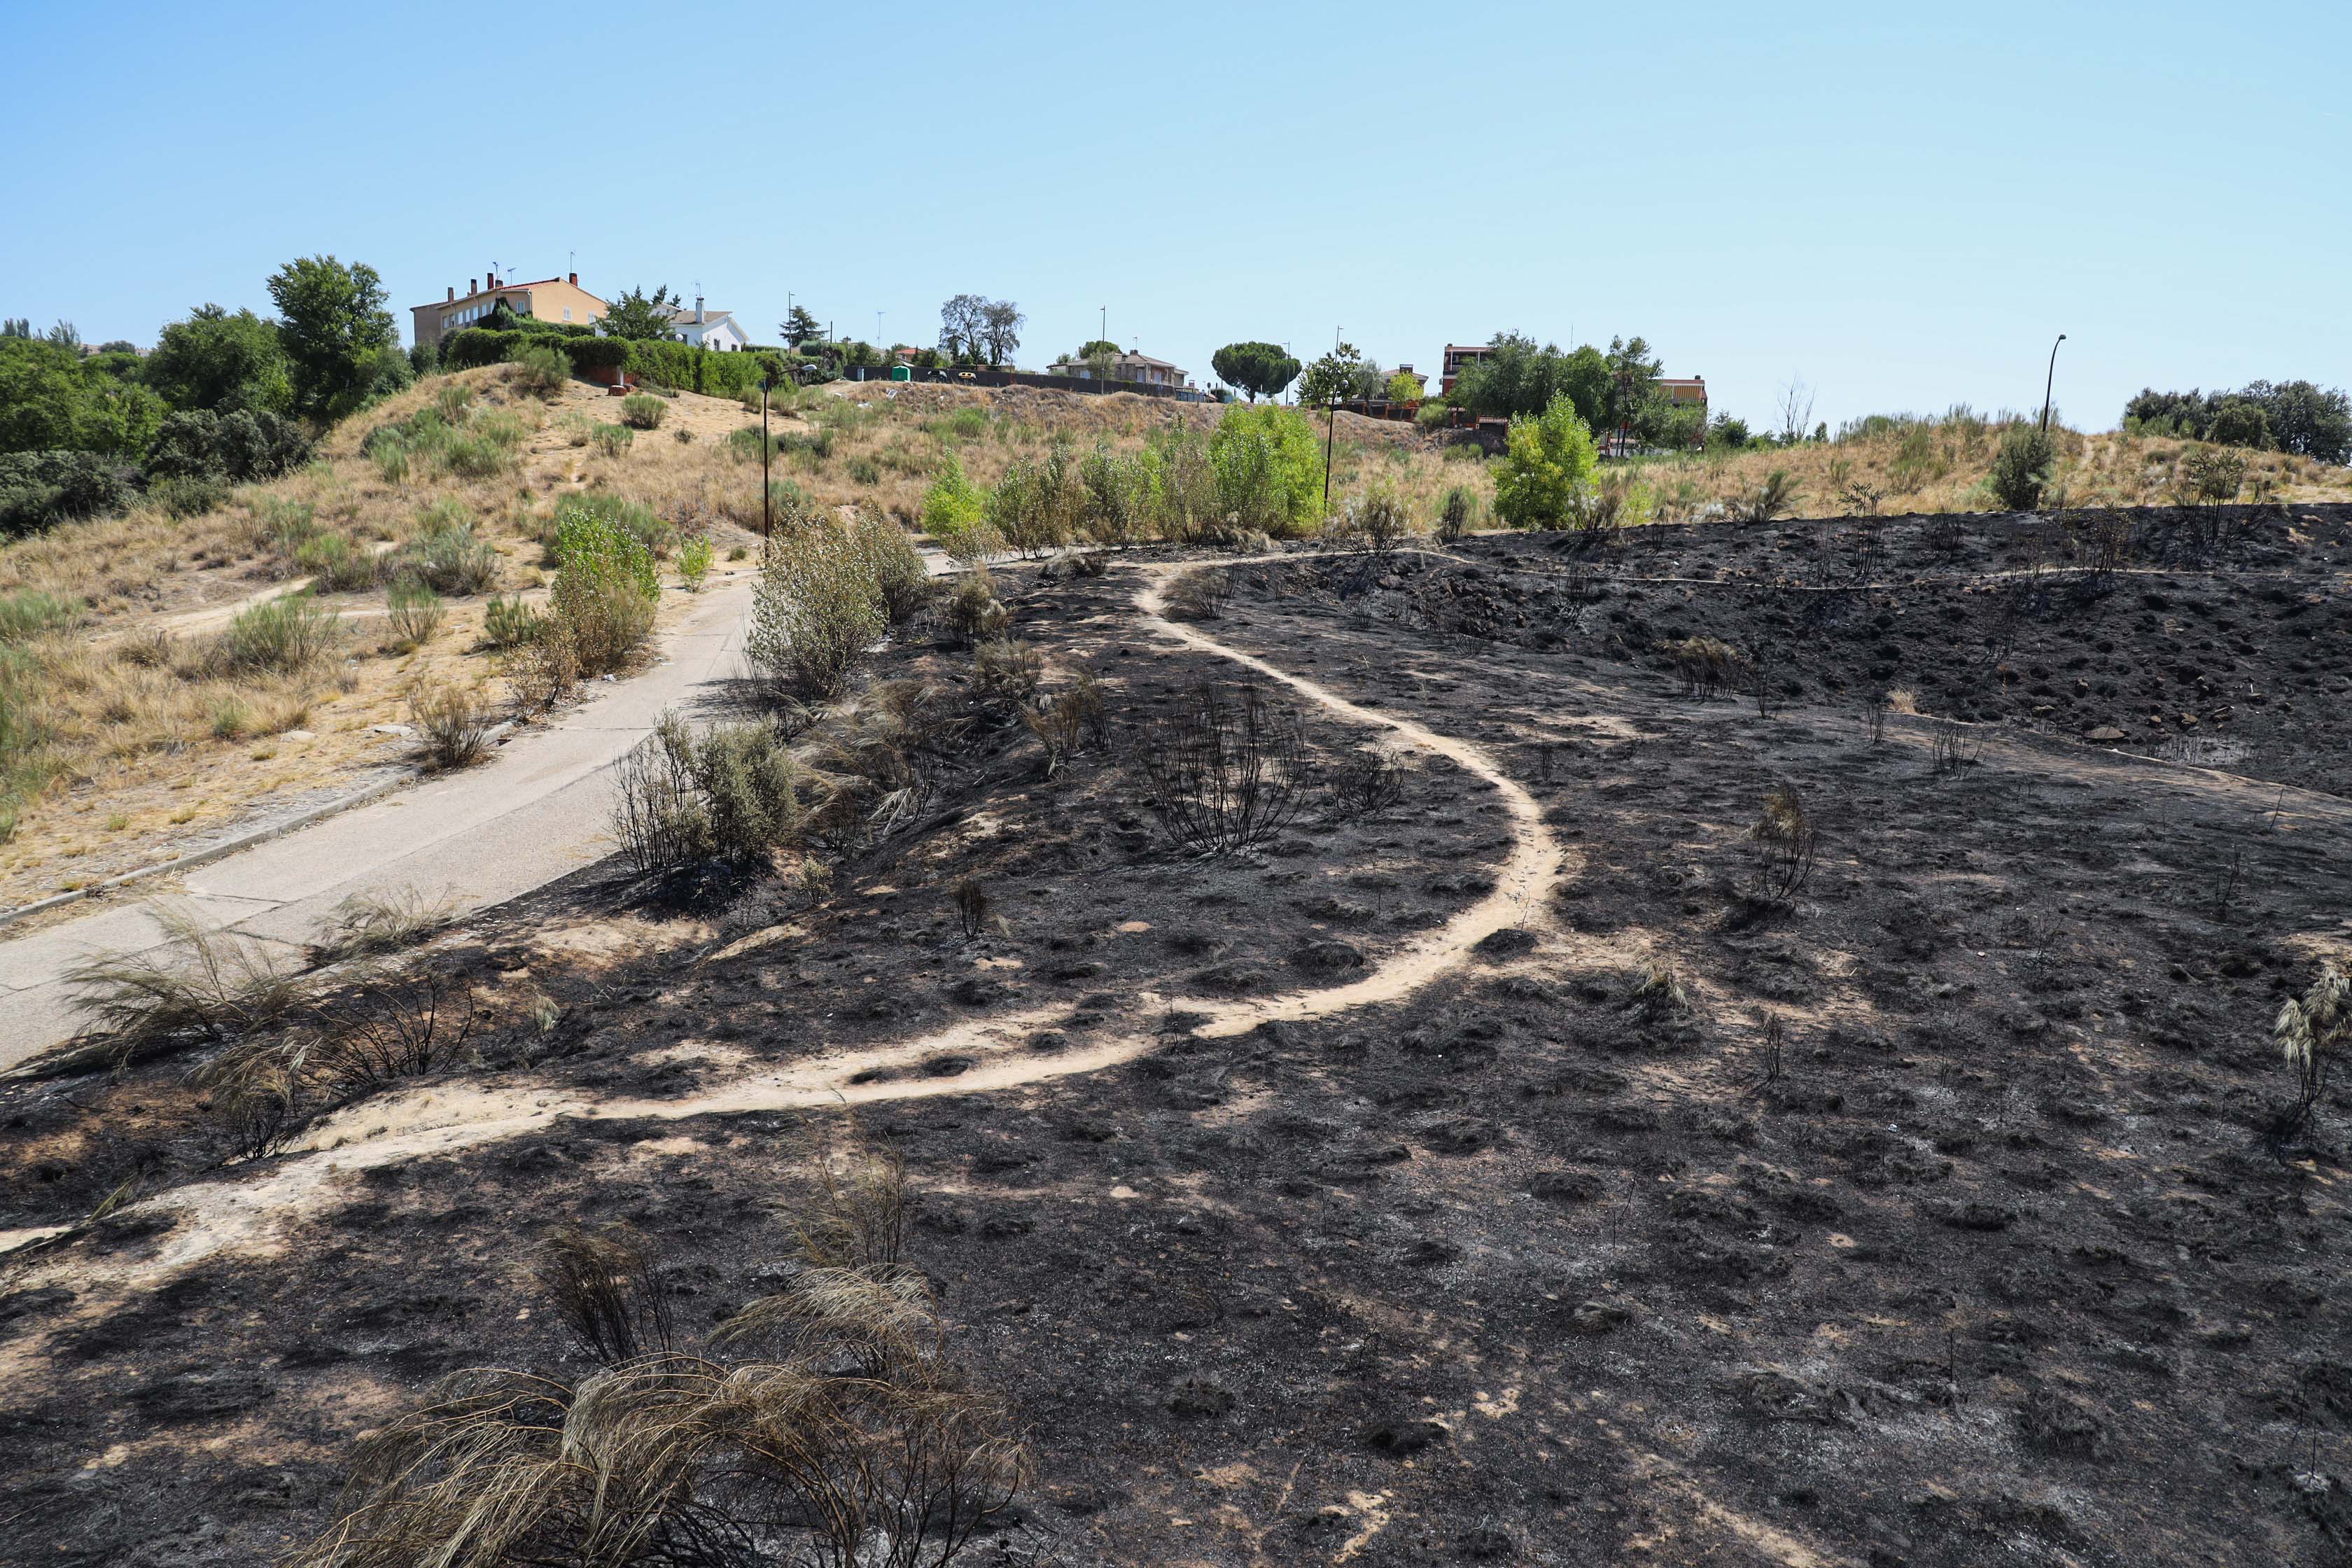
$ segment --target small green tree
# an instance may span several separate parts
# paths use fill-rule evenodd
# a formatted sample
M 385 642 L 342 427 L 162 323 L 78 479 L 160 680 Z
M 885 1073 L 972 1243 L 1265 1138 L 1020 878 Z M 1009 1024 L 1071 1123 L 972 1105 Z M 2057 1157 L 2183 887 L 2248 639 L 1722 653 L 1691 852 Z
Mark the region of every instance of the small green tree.
M 610 303 L 606 314 L 596 323 L 604 336 L 632 341 L 667 341 L 675 336 L 674 310 L 683 302 L 662 284 L 649 296 L 639 288 L 630 289 Z
M 1571 515 L 1597 467 L 1597 455 L 1591 433 L 1572 397 L 1564 393 L 1556 396 L 1539 416 L 1516 416 L 1510 421 L 1507 450 L 1496 469 L 1495 516 L 1507 526 L 1523 529 L 1557 529 Z
M 1300 375 L 1301 363 L 1279 345 L 1253 341 L 1230 343 L 1215 352 L 1211 361 L 1215 374 L 1225 383 L 1242 392 L 1254 403 L 1260 397 L 1276 397 Z
M 2055 449 L 2052 438 L 2036 426 L 2021 423 L 2011 426 L 2003 437 L 1989 476 L 1989 485 L 2004 508 L 2012 511 L 2029 511 L 2038 506 L 2054 464 Z
M 1215 503 L 1228 527 L 1278 535 L 1304 532 L 1316 522 L 1322 481 L 1321 444 L 1303 413 L 1276 405 L 1230 405 L 1210 437 L 1209 459 L 1215 477 Z
M 1299 397 L 1302 404 L 1325 408 L 1360 395 L 1361 375 L 1367 363 L 1354 346 L 1344 342 L 1309 365 L 1301 383 Z
M 755 594 L 746 654 L 755 668 L 808 697 L 829 700 L 841 694 L 864 654 L 889 627 L 887 610 L 868 543 L 832 517 L 819 517 L 774 542 Z
M 145 383 L 176 409 L 283 414 L 290 409 L 293 398 L 289 363 L 278 327 L 247 309 L 233 313 L 210 303 L 194 308 L 186 320 L 167 324 L 142 366 Z
M 294 410 L 313 418 L 331 419 L 352 411 L 369 395 L 384 368 L 383 351 L 396 350 L 396 333 L 379 274 L 365 263 L 342 264 L 331 255 L 289 260 L 267 283 L 280 319 L 279 336 L 289 364 Z
M 787 342 L 796 348 L 823 335 L 820 325 L 806 308 L 794 305 L 791 309 L 786 320 L 780 328 Z
M 1418 374 L 1408 371 L 1399 371 L 1389 377 L 1384 389 L 1385 395 L 1391 402 L 1415 402 L 1421 399 L 1423 390 L 1423 380 Z

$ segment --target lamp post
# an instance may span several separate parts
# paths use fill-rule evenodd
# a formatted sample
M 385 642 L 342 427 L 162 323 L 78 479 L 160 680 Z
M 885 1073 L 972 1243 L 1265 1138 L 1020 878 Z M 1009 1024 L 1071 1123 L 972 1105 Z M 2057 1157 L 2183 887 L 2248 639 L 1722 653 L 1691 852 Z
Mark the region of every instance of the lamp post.
M 2045 382 L 2045 401 L 2041 418 L 2040 431 L 2046 436 L 2050 417 L 2052 391 L 2054 386 L 2054 360 L 2058 346 L 2066 340 L 2066 334 L 2062 332 L 2054 342 L 2051 352 L 2048 374 Z
M 772 545 L 772 489 L 769 478 L 772 445 L 769 434 L 769 411 L 770 395 L 774 384 L 773 373 L 763 374 L 761 384 L 762 395 L 762 517 L 763 563 Z

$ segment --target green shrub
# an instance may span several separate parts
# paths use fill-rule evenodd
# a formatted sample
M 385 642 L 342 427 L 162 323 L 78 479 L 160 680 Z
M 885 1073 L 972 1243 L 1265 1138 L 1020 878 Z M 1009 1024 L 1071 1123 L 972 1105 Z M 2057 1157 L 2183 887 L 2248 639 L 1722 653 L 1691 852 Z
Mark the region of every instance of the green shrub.
M 87 607 L 81 599 L 63 597 L 38 589 L 25 589 L 0 596 L 0 645 L 14 644 L 47 632 L 67 628 L 79 623 Z
M 1284 536 L 1304 533 L 1313 526 L 1319 510 L 1323 472 L 1321 445 L 1306 417 L 1296 409 L 1266 404 L 1230 405 L 1211 435 L 1209 458 L 1215 476 L 1216 502 L 1226 530 Z
M 2003 437 L 1987 479 L 1990 489 L 2004 509 L 2014 511 L 2032 510 L 2039 503 L 2055 461 L 2055 448 L 2051 437 L 2036 426 L 2021 423 L 2012 426 Z
M 746 653 L 755 668 L 806 696 L 822 700 L 839 696 L 861 658 L 888 627 L 887 611 L 875 570 L 872 542 L 831 518 L 820 517 L 773 540 L 755 595 Z
M 273 496 L 263 496 L 252 503 L 247 533 L 257 545 L 282 557 L 294 558 L 302 545 L 319 532 L 315 519 L 315 508 L 310 503 L 299 503 Z
M 1450 543 L 1459 541 L 1468 531 L 1475 516 L 1477 502 L 1476 495 L 1466 486 L 1456 485 L 1448 489 L 1442 504 L 1437 534 L 1441 542 Z
M 336 616 L 320 608 L 311 595 L 306 592 L 278 596 L 241 612 L 232 621 L 222 646 L 225 661 L 233 670 L 289 672 L 305 668 L 325 656 L 340 638 L 341 626 Z
M 906 622 L 929 600 L 931 584 L 927 566 L 907 532 L 896 522 L 870 507 L 861 509 L 853 531 L 882 600 L 885 615 L 893 625 Z
M 921 516 L 924 531 L 945 545 L 986 519 L 988 497 L 967 479 L 959 458 L 950 451 L 936 479 L 924 495 Z
M 618 668 L 650 633 L 659 590 L 653 554 L 642 540 L 603 507 L 568 500 L 559 512 L 554 552 L 559 563 L 551 601 L 551 617 L 575 655 L 581 672 L 593 675 Z
M 618 458 L 628 450 L 633 442 L 635 431 L 624 425 L 598 423 L 592 432 L 593 443 L 604 457 Z
M 398 641 L 411 647 L 423 647 L 437 631 L 446 613 L 442 598 L 429 584 L 409 576 L 395 577 L 387 589 L 388 621 Z
M 456 424 L 464 417 L 474 401 L 474 388 L 468 384 L 450 379 L 436 389 L 433 406 L 446 422 Z
M 1497 467 L 1494 510 L 1498 521 L 1518 529 L 1556 529 L 1563 527 L 1591 482 L 1598 459 L 1591 434 L 1572 398 L 1564 393 L 1554 396 L 1539 416 L 1515 416 L 1510 422 L 1507 451 Z
M 609 521 L 630 533 L 656 558 L 667 554 L 676 542 L 676 526 L 663 519 L 648 507 L 602 489 L 582 492 L 565 503 L 572 511 L 587 513 Z
M 492 595 L 486 603 L 483 633 L 483 644 L 494 649 L 510 649 L 535 640 L 545 623 L 545 617 L 536 612 L 518 596 L 510 599 Z
M 781 734 L 765 725 L 719 725 L 696 734 L 677 715 L 665 713 L 649 737 L 630 752 L 616 768 L 613 826 L 625 859 L 641 874 L 654 874 L 719 858 L 745 863 L 799 839 L 802 815 L 798 773 Z
M 698 535 L 683 543 L 678 551 L 677 564 L 681 582 L 689 592 L 699 592 L 711 566 L 714 553 L 712 543 L 707 536 Z
M 404 547 L 394 558 L 394 573 L 414 578 L 442 594 L 465 595 L 480 593 L 496 584 L 499 568 L 499 552 L 488 542 L 475 538 L 469 520 L 457 516 L 435 517 L 429 511 L 427 526 Z M 462 514 L 464 509 L 452 507 L 450 511 Z
M 315 587 L 332 592 L 353 591 L 372 585 L 375 576 L 375 563 L 367 552 L 358 547 L 347 535 L 322 532 L 309 539 L 295 552 L 296 567 L 312 576 Z
M 551 399 L 559 395 L 570 379 L 572 362 L 561 352 L 550 345 L 532 344 L 517 348 L 510 357 L 514 367 L 510 374 L 510 383 L 527 394 Z
M 201 476 L 161 479 L 151 485 L 147 493 L 150 502 L 173 518 L 181 519 L 198 516 L 226 504 L 229 495 L 229 485 L 217 479 Z
M 624 398 L 621 406 L 622 421 L 633 429 L 652 430 L 661 426 L 667 412 L 667 405 L 662 398 L 642 394 L 633 394 Z
M 490 714 L 473 693 L 453 685 L 443 684 L 416 691 L 410 699 L 411 717 L 423 740 L 427 760 L 435 769 L 446 770 L 467 766 L 479 760 L 487 752 L 493 725 Z
M 764 436 L 757 427 L 746 426 L 731 431 L 728 438 L 728 445 L 730 455 L 740 461 L 756 463 L 761 460 L 764 449 L 766 457 L 772 458 L 782 448 L 782 439 L 772 435 Z
M 42 531 L 61 521 L 117 513 L 131 506 L 137 493 L 132 485 L 137 472 L 122 460 L 90 452 L 68 450 L 29 450 L 0 454 L 0 534 L 14 536 Z

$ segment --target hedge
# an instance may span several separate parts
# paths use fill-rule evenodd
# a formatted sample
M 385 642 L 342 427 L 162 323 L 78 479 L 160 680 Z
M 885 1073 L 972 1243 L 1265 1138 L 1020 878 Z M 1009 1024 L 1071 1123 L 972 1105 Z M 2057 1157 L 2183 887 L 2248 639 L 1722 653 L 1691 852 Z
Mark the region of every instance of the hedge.
M 717 353 L 667 341 L 630 341 L 528 329 L 507 331 L 469 326 L 447 336 L 440 345 L 441 364 L 447 370 L 459 370 L 508 361 L 522 349 L 552 340 L 569 356 L 574 374 L 584 376 L 591 370 L 622 365 L 640 376 L 672 387 L 735 398 L 758 385 L 762 374 L 785 375 L 782 357 L 769 352 Z

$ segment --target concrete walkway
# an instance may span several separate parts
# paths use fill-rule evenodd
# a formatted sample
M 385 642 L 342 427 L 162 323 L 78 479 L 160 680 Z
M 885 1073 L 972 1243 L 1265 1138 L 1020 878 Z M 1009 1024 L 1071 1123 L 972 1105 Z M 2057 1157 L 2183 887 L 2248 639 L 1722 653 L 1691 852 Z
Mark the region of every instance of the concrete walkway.
M 512 899 L 593 862 L 609 851 L 610 770 L 670 707 L 703 718 L 728 705 L 731 684 L 747 675 L 742 639 L 755 575 L 749 574 L 710 588 L 659 641 L 666 662 L 607 688 L 553 724 L 526 731 L 474 770 L 435 779 L 189 871 L 173 900 L 207 924 L 297 950 L 345 898 L 411 890 L 465 913 Z M 0 943 L 0 1070 L 71 1037 L 80 1026 L 61 976 L 68 967 L 94 953 L 145 952 L 164 935 L 134 889 L 83 917 Z

